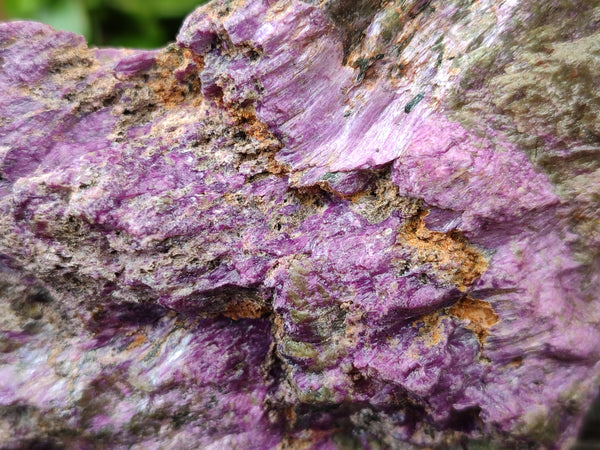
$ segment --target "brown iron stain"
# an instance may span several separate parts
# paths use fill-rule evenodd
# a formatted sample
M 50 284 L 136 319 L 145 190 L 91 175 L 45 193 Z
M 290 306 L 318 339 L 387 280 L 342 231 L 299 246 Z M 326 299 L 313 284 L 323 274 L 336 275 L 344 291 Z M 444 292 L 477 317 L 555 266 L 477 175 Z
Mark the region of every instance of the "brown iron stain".
M 411 219 L 399 233 L 398 242 L 413 249 L 420 264 L 430 263 L 441 281 L 455 284 L 460 291 L 465 292 L 472 284 L 488 267 L 487 260 L 480 250 L 471 244 L 458 232 L 443 233 L 427 229 L 423 220 L 427 212 L 423 212 Z
M 443 339 L 441 319 L 445 316 L 443 311 L 436 311 L 420 317 L 417 321 L 413 322 L 413 326 L 418 327 L 419 335 L 423 340 L 427 347 L 433 347 L 439 344 Z
M 523 361 L 523 357 L 521 357 L 519 356 L 512 359 L 505 367 L 512 368 L 517 368 L 521 366 L 522 366 Z
M 475 333 L 482 347 L 489 333 L 488 329 L 499 322 L 500 318 L 494 310 L 490 303 L 477 299 L 465 296 L 452 306 L 447 308 L 430 313 L 421 317 L 413 323 L 413 327 L 418 327 L 420 337 L 424 339 L 425 344 L 429 347 L 435 346 L 441 342 L 443 338 L 443 328 L 442 319 L 446 317 L 453 317 L 467 322 L 463 327 Z
M 457 318 L 468 321 L 466 328 L 472 331 L 476 334 L 482 345 L 489 334 L 488 329 L 500 321 L 498 314 L 494 310 L 490 303 L 467 296 L 448 309 L 448 314 Z
M 204 65 L 203 57 L 194 54 L 192 50 L 171 46 L 157 56 L 154 70 L 148 72 L 149 78 L 148 85 L 156 98 L 156 102 L 167 109 L 174 108 L 180 108 L 182 104 L 189 103 L 193 106 L 200 106 L 205 100 L 201 93 L 201 88 L 198 76 Z M 241 104 L 229 104 L 221 97 L 216 97 L 212 99 L 225 109 L 233 120 L 235 126 L 247 137 L 256 141 L 255 152 L 246 156 L 255 159 L 260 157 L 266 159 L 266 170 L 272 174 L 283 174 L 287 172 L 287 168 L 276 160 L 275 156 L 282 147 L 281 143 L 270 131 L 267 125 L 258 119 L 252 102 L 245 102 Z M 189 72 L 188 76 L 180 81 L 174 74 L 178 70 L 184 72 Z
M 284 415 L 288 424 L 292 426 L 296 423 L 297 419 L 297 416 L 294 405 L 289 405 L 284 408 Z
M 460 233 L 456 232 L 443 233 L 427 229 L 424 221 L 427 211 L 422 211 L 411 219 L 398 235 L 398 244 L 410 247 L 414 251 L 416 262 L 431 265 L 440 281 L 454 284 L 461 292 L 466 292 L 488 267 L 488 262 L 482 251 L 468 242 Z M 449 316 L 466 321 L 465 327 L 474 333 L 482 345 L 489 333 L 488 329 L 499 321 L 499 317 L 489 303 L 466 295 L 453 305 L 423 316 L 413 323 L 413 327 L 418 325 L 420 334 L 426 339 L 427 345 L 432 346 L 439 344 L 443 337 L 443 326 L 442 319 Z
M 280 315 L 274 314 L 272 320 L 273 329 L 272 330 L 272 334 L 277 342 L 280 342 L 284 335 L 283 326 L 283 320 Z
M 234 120 L 236 125 L 249 137 L 255 139 L 263 149 L 258 150 L 267 158 L 267 171 L 272 174 L 277 175 L 285 174 L 289 171 L 287 167 L 277 161 L 275 157 L 278 151 L 283 147 L 279 140 L 271 133 L 267 125 L 259 120 L 256 116 L 253 104 L 248 106 L 233 106 L 228 108 L 228 111 Z
M 314 430 L 306 429 L 296 433 L 292 436 L 285 436 L 277 446 L 277 450 L 308 450 L 315 447 L 315 443 L 339 430 L 335 428 L 328 430 Z
M 269 130 L 267 125 L 257 119 L 253 106 L 240 106 L 229 108 L 229 112 L 238 126 L 240 126 L 248 136 L 252 137 L 262 142 L 274 140 L 274 138 Z
M 128 351 L 137 348 L 146 343 L 147 340 L 145 335 L 141 334 L 140 334 L 135 337 L 135 339 L 127 346 L 126 350 Z
M 193 104 L 199 105 L 203 100 L 200 91 L 200 84 L 197 74 L 198 70 L 202 67 L 203 63 L 201 58 L 193 54 L 190 50 L 181 48 L 174 46 L 169 46 L 157 56 L 154 70 L 149 71 L 150 78 L 148 85 L 158 99 L 159 103 L 165 107 L 170 108 L 180 107 L 186 100 L 193 100 Z M 198 69 L 191 72 L 187 78 L 183 80 L 178 80 L 174 74 L 175 71 L 184 69 L 190 65 L 195 65 Z
M 270 310 L 267 305 L 260 304 L 254 301 L 245 299 L 228 304 L 222 314 L 224 316 L 233 320 L 261 318 L 270 312 Z
M 373 224 L 379 223 L 388 218 L 395 211 L 400 211 L 403 216 L 412 216 L 419 213 L 420 201 L 400 195 L 397 187 L 391 179 L 391 165 L 378 171 L 374 171 L 374 184 L 367 190 L 358 192 L 350 197 L 352 204 L 352 209 Z

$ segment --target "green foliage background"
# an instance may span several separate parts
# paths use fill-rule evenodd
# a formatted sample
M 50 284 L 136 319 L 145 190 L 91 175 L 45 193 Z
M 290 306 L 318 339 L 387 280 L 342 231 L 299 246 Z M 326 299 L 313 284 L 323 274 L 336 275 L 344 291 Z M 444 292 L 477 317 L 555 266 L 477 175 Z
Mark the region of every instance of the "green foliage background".
M 28 19 L 46 23 L 58 29 L 76 32 L 85 36 L 90 44 L 96 46 L 106 46 L 146 48 L 155 48 L 173 41 L 184 17 L 207 0 L 4 0 L 0 0 L 0 20 Z

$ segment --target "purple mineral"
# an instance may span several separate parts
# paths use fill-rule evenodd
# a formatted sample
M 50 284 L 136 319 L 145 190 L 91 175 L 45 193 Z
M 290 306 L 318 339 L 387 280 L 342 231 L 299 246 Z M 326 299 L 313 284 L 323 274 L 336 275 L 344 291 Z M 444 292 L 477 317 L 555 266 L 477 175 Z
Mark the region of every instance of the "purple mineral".
M 591 1 L 339 0 L 214 0 L 185 19 L 176 43 L 155 51 L 89 48 L 82 37 L 32 22 L 0 23 L 0 440 L 2 448 L 342 449 L 355 448 L 570 448 L 598 388 L 600 370 L 600 6 Z

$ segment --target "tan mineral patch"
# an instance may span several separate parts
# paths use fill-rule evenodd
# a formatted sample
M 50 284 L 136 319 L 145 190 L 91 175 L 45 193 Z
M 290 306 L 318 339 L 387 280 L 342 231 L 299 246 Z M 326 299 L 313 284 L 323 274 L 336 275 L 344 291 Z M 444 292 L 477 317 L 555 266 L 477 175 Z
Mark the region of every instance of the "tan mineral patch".
M 228 304 L 226 308 L 222 313 L 223 316 L 236 320 L 247 318 L 258 318 L 262 317 L 270 311 L 267 305 L 263 305 L 251 300 L 244 299 L 240 301 Z
M 330 434 L 331 430 L 303 430 L 295 436 L 287 436 L 276 446 L 277 450 L 308 450 L 313 448 L 316 441 Z
M 55 52 L 52 56 L 48 70 L 51 75 L 66 81 L 71 81 L 75 80 L 79 81 L 84 80 L 89 76 L 90 71 L 97 69 L 98 65 L 96 60 L 93 55 L 93 52 L 84 45 L 67 49 L 61 48 Z
M 417 321 L 413 322 L 413 326 L 419 326 L 419 334 L 423 339 L 427 346 L 431 347 L 439 344 L 442 340 L 442 324 L 441 319 L 445 317 L 450 316 L 466 321 L 465 328 L 471 331 L 476 335 L 483 347 L 486 337 L 490 334 L 488 330 L 500 320 L 490 303 L 477 299 L 466 296 L 450 307 L 420 317 Z
M 469 322 L 467 328 L 474 332 L 482 343 L 488 335 L 488 329 L 499 322 L 499 317 L 490 304 L 490 303 L 467 296 L 448 309 L 448 314 L 458 318 Z
M 407 216 L 411 216 L 418 213 L 420 202 L 414 199 L 404 197 L 399 194 L 397 186 L 393 182 L 390 177 L 389 168 L 376 175 L 378 175 L 371 191 L 358 192 L 350 197 L 353 203 L 352 208 L 355 212 L 361 215 L 371 223 L 379 223 L 389 217 L 393 211 L 400 211 Z
M 202 62 L 199 58 L 194 56 L 189 50 L 173 47 L 169 47 L 157 56 L 156 63 L 156 69 L 150 72 L 152 76 L 148 83 L 148 85 L 159 100 L 160 104 L 168 108 L 176 108 L 181 106 L 186 100 L 193 99 L 193 104 L 199 106 L 203 99 L 200 93 L 200 86 L 199 82 L 195 76 L 190 77 L 191 83 L 181 83 L 174 75 L 174 71 L 180 67 L 184 67 L 193 62 L 200 66 Z
M 288 405 L 284 410 L 284 414 L 288 424 L 293 425 L 295 424 L 297 420 L 297 416 L 294 405 Z
M 135 339 L 127 346 L 126 350 L 128 351 L 139 347 L 144 344 L 147 340 L 145 335 L 141 334 L 140 334 L 135 337 Z
M 442 325 L 441 320 L 444 316 L 443 312 L 439 311 L 434 312 L 423 316 L 413 323 L 413 326 L 419 326 L 419 335 L 423 340 L 427 347 L 433 347 L 437 345 L 441 342 L 443 337 L 442 332 Z
M 399 232 L 398 241 L 401 245 L 410 247 L 414 250 L 420 264 L 430 263 L 441 281 L 454 284 L 464 293 L 471 285 L 488 267 L 487 260 L 481 251 L 471 244 L 458 232 L 443 233 L 427 229 L 423 220 L 426 212 L 424 212 L 414 218 Z

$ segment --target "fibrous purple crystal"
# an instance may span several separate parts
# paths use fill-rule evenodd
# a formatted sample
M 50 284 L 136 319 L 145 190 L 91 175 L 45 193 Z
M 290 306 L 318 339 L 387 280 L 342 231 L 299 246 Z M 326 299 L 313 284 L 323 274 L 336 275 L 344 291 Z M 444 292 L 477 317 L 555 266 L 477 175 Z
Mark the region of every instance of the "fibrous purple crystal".
M 82 37 L 30 22 L 0 23 L 0 438 L 3 448 L 67 447 L 72 448 L 386 448 L 472 446 L 567 448 L 574 441 L 583 416 L 595 396 L 600 372 L 600 207 L 600 7 L 589 1 L 339 0 L 215 0 L 188 16 L 174 45 L 155 51 L 88 48 Z

